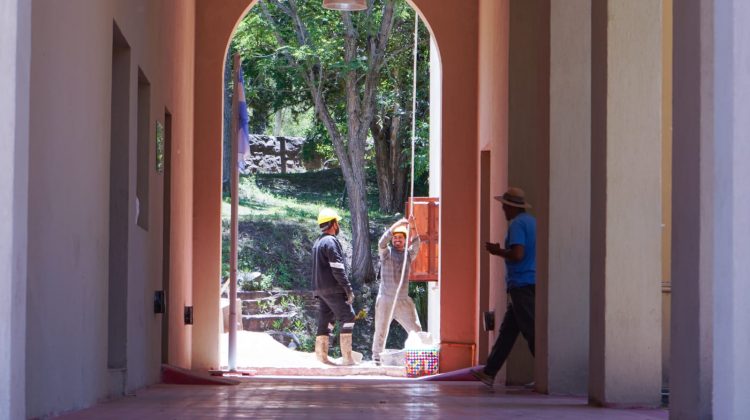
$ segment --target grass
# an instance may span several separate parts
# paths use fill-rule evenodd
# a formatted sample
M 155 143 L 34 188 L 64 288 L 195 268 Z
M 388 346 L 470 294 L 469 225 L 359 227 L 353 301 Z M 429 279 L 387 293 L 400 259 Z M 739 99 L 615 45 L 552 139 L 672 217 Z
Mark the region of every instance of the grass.
M 309 285 L 311 261 L 310 250 L 319 233 L 316 222 L 318 211 L 323 207 L 335 208 L 342 217 L 342 229 L 339 237 L 347 257 L 351 257 L 351 233 L 350 228 L 351 216 L 344 202 L 344 180 L 340 170 L 330 169 L 321 171 L 292 174 L 259 174 L 241 177 L 239 193 L 239 260 L 238 267 L 240 274 L 255 271 L 262 272 L 262 277 L 254 282 L 257 286 L 251 288 L 307 289 Z M 377 190 L 372 186 L 367 189 L 371 210 L 369 214 L 371 221 L 371 240 L 373 257 L 376 257 L 376 242 L 383 229 L 398 217 L 393 215 L 384 215 L 377 211 Z M 230 198 L 226 196 L 222 205 L 222 219 L 223 229 L 222 278 L 229 276 L 228 266 Z

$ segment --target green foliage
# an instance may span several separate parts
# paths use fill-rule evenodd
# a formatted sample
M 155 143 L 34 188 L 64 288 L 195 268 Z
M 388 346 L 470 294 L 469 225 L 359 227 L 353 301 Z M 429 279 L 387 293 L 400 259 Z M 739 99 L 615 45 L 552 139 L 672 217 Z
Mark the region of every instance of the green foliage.
M 253 280 L 240 279 L 239 284 L 240 290 L 245 291 L 261 291 L 268 290 L 272 288 L 272 278 L 262 275 L 261 276 Z M 238 265 L 247 266 L 247 264 L 243 264 L 240 258 L 241 263 Z M 244 273 L 241 273 L 240 276 L 244 278 Z M 229 250 L 222 254 L 225 255 Z
M 254 7 L 239 24 L 230 43 L 229 54 L 239 53 L 242 58 L 242 69 L 245 82 L 245 94 L 247 103 L 251 113 L 250 120 L 250 132 L 255 133 L 265 133 L 269 124 L 270 116 L 277 111 L 283 109 L 291 109 L 295 115 L 305 108 L 300 106 L 307 100 L 307 93 L 303 85 L 298 83 L 298 77 L 283 60 L 278 60 L 276 40 L 268 23 L 260 14 L 258 7 Z
M 273 303 L 268 300 L 259 300 L 257 303 L 257 309 L 259 314 L 269 314 L 273 312 Z
M 277 319 L 273 321 L 272 322 L 272 329 L 278 331 L 282 331 L 284 326 L 284 320 L 282 319 Z
M 293 106 L 276 111 L 282 116 L 277 128 L 277 121 L 275 117 L 269 121 L 269 124 L 264 133 L 266 135 L 274 135 L 277 131 L 281 136 L 303 137 L 307 137 L 309 132 L 313 129 L 317 121 L 311 108 L 305 109 L 304 106 Z
M 240 281 L 241 290 L 309 289 L 311 262 L 310 250 L 319 233 L 315 221 L 320 207 L 336 207 L 343 218 L 342 226 L 350 226 L 350 214 L 345 208 L 340 207 L 343 187 L 343 177 L 339 169 L 297 174 L 260 174 L 241 177 L 239 196 L 240 211 L 238 247 L 238 268 L 241 280 L 248 272 L 260 271 L 263 275 L 252 281 Z M 229 220 L 230 198 L 225 196 L 222 212 L 222 277 L 226 279 L 229 275 Z M 344 229 L 340 237 L 343 243 L 348 244 L 351 238 L 350 230 Z
M 294 312 L 299 311 L 303 308 L 304 304 L 300 296 L 296 295 L 283 295 L 280 299 L 278 306 L 281 307 L 284 312 Z
M 306 139 L 301 152 L 303 161 L 310 162 L 318 159 L 323 162 L 337 162 L 337 160 L 334 149 L 327 132 L 323 126 L 316 120 L 310 127 L 305 134 Z
M 348 145 L 348 114 L 346 108 L 347 91 L 344 79 L 354 71 L 357 75 L 356 95 L 361 99 L 365 93 L 364 75 L 372 64 L 368 49 L 370 41 L 377 38 L 383 14 L 385 0 L 374 0 L 372 9 L 365 13 L 348 13 L 357 34 L 355 59 L 348 63 L 344 57 L 344 26 L 341 13 L 320 8 L 320 0 L 296 0 L 298 17 L 306 30 L 304 43 L 299 43 L 300 35 L 294 31 L 298 26 L 288 13 L 290 6 L 286 0 L 261 0 L 240 23 L 230 44 L 230 53 L 238 52 L 242 55 L 248 105 L 251 110 L 251 130 L 257 133 L 281 132 L 287 135 L 303 135 L 308 139 L 302 150 L 302 160 L 327 162 L 328 167 L 336 167 L 340 158 L 331 143 L 331 135 L 316 116 L 314 103 L 302 74 L 312 74 L 338 132 L 343 134 L 344 145 Z M 404 153 L 402 169 L 408 173 L 411 133 L 413 62 L 413 39 L 415 11 L 403 0 L 395 0 L 394 21 L 387 43 L 385 59 L 378 73 L 375 120 L 381 124 L 394 117 L 401 117 L 402 123 L 397 135 Z M 429 33 L 425 25 L 420 22 L 419 31 L 417 82 L 417 147 L 415 151 L 415 187 L 426 185 L 428 169 L 429 61 Z M 274 126 L 272 115 L 279 110 L 286 112 L 282 130 Z M 368 165 L 373 164 L 374 150 L 364 150 Z M 418 191 L 418 195 L 427 195 L 427 187 Z M 280 44 L 275 30 L 284 42 Z M 297 62 L 290 63 L 287 54 Z
M 428 283 L 424 282 L 409 282 L 409 295 L 413 300 L 417 310 L 418 317 L 423 328 L 427 327 L 428 316 L 427 318 L 428 312 L 427 313 L 428 305 L 427 306 L 428 299 Z

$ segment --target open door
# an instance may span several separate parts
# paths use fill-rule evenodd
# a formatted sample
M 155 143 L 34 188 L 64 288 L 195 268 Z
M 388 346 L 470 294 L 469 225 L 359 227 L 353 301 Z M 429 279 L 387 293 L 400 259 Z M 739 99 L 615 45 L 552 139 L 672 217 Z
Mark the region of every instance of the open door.
M 413 197 L 415 222 L 422 242 L 422 248 L 417 257 L 412 263 L 410 271 L 409 281 L 438 281 L 439 233 L 439 199 L 434 197 Z M 407 204 L 407 213 L 411 206 L 411 199 Z

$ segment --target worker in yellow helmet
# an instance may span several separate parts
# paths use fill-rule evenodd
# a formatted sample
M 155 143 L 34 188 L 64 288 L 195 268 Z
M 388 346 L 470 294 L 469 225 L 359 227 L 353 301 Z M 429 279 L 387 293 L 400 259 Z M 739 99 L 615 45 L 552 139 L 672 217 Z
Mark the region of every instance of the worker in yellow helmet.
M 380 355 L 384 351 L 387 331 L 392 319 L 397 320 L 408 333 L 414 331 L 418 332 L 422 330 L 414 302 L 408 295 L 408 281 L 411 262 L 416 258 L 420 248 L 420 239 L 412 216 L 410 220 L 402 219 L 396 222 L 384 232 L 379 241 L 380 275 L 380 284 L 375 309 L 375 329 L 372 347 L 372 359 L 376 365 L 380 365 Z M 402 281 L 402 274 L 404 258 L 408 259 Z M 408 233 L 411 242 L 407 250 L 406 239 Z M 393 308 L 393 318 L 389 318 L 391 308 Z
M 312 287 L 314 295 L 318 300 L 319 308 L 315 348 L 316 358 L 321 362 L 331 364 L 328 355 L 329 342 L 334 320 L 340 322 L 340 343 L 343 365 L 351 365 L 356 364 L 352 355 L 352 335 L 355 317 L 352 305 L 354 296 L 350 282 L 347 277 L 341 244 L 336 237 L 340 231 L 339 222 L 341 218 L 335 210 L 323 208 L 319 213 L 317 221 L 322 233 L 314 243 L 312 251 L 313 268 L 312 272 Z

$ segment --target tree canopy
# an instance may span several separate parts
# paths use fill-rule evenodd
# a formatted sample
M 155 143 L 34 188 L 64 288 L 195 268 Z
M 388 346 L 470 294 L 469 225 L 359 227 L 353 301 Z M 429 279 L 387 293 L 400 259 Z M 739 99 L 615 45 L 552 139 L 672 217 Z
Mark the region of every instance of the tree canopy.
M 251 132 L 264 132 L 273 114 L 284 109 L 298 115 L 313 110 L 317 118 L 308 135 L 306 154 L 334 155 L 344 174 L 352 217 L 353 251 L 352 269 L 355 280 L 370 280 L 374 275 L 369 248 L 369 226 L 365 194 L 366 166 L 375 166 L 380 194 L 380 209 L 387 212 L 402 211 L 406 195 L 408 144 L 410 140 L 412 64 L 414 12 L 403 0 L 371 0 L 365 12 L 336 12 L 323 9 L 319 0 L 261 0 L 240 23 L 230 46 L 230 53 L 239 52 L 243 58 L 243 71 L 247 80 L 246 97 L 251 113 Z M 419 47 L 417 126 L 421 145 L 426 146 L 429 84 L 429 36 L 425 27 L 421 25 Z M 426 179 L 428 147 L 420 147 L 415 170 L 417 179 Z

